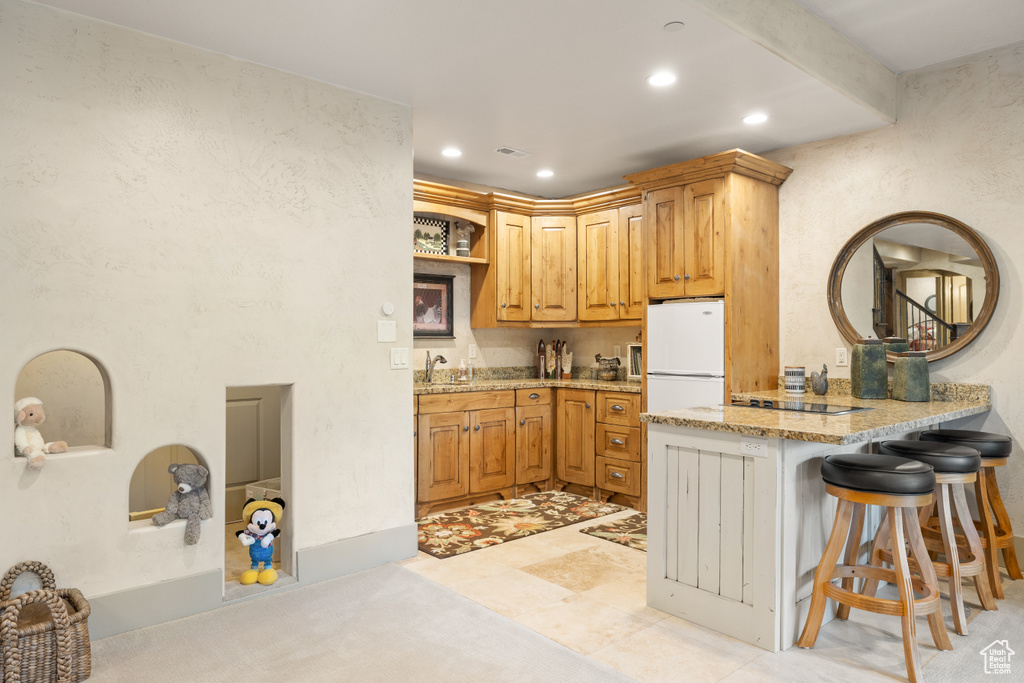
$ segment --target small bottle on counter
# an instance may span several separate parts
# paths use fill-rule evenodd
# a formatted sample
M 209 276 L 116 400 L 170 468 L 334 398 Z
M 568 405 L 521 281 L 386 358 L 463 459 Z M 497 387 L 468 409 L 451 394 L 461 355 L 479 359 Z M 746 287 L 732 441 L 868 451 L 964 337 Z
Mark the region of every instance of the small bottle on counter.
M 474 380 L 474 370 L 473 361 L 470 359 L 467 366 L 467 379 L 471 384 Z
M 538 346 L 538 374 L 537 378 L 542 380 L 546 378 L 546 349 L 544 340 L 541 339 Z
M 864 399 L 886 399 L 888 392 L 888 367 L 884 345 L 882 339 L 867 338 L 862 340 L 853 347 L 851 358 L 851 393 L 854 397 Z
M 458 369 L 458 382 L 464 382 L 468 381 L 468 371 L 465 359 L 460 359 L 460 365 Z

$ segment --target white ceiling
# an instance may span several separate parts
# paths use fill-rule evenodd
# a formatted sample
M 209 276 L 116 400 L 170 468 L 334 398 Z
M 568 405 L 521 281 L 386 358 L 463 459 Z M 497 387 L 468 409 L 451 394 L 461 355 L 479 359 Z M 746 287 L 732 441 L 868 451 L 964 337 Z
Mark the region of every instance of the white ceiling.
M 470 182 L 545 197 L 561 197 L 624 183 L 621 175 L 737 147 L 756 153 L 889 124 L 880 116 L 703 12 L 698 0 L 519 0 L 510 3 L 467 0 L 177 0 L 168 3 L 133 0 L 41 0 L 45 4 L 413 106 L 415 173 Z M 1024 39 L 1024 0 L 798 0 L 892 71 L 903 71 Z M 680 80 L 668 89 L 654 90 L 644 78 L 662 67 L 676 71 Z M 755 127 L 742 124 L 742 117 L 756 110 L 769 114 L 769 122 Z M 531 153 L 521 160 L 497 154 L 494 150 L 505 145 Z M 439 153 L 448 144 L 463 149 L 463 157 L 450 160 Z M 670 21 L 683 21 L 686 28 L 672 33 L 661 28 Z M 555 171 L 553 178 L 539 179 L 534 174 L 543 167 Z

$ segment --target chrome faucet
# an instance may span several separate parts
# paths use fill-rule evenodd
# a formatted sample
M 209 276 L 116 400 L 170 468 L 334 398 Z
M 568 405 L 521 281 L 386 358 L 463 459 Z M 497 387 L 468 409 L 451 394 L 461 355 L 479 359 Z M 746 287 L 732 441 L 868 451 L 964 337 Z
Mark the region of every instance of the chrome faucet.
M 428 349 L 426 356 L 426 366 L 425 383 L 429 384 L 432 380 L 432 372 L 433 372 L 435 363 L 447 364 L 447 360 L 440 354 L 431 359 L 430 353 Z

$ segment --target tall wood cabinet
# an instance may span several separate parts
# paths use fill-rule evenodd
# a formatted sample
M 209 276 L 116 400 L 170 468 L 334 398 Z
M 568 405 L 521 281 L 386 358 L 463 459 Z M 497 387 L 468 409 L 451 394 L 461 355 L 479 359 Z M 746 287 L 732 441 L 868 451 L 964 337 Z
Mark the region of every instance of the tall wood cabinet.
M 779 284 L 778 225 L 778 189 L 792 169 L 740 150 L 731 151 L 625 176 L 643 192 L 647 293 L 650 300 L 716 296 L 725 302 L 725 397 L 732 392 L 771 390 L 778 388 Z
M 576 270 L 577 266 L 577 245 L 576 222 L 573 216 L 538 216 L 532 218 L 531 257 L 532 320 L 547 322 L 570 322 L 577 320 Z
M 491 260 L 495 273 L 497 293 L 497 320 L 502 321 L 528 322 L 531 318 L 531 248 L 532 230 L 530 217 L 498 211 L 493 213 L 493 222 L 496 238 L 496 250 Z

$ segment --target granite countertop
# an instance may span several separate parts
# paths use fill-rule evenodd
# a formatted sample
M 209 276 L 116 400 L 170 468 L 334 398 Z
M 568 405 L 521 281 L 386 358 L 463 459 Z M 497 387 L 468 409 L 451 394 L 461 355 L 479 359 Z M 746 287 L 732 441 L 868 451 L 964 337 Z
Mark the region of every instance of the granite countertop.
M 748 435 L 842 445 L 857 443 L 912 430 L 929 428 L 942 422 L 987 412 L 992 408 L 986 391 L 974 397 L 940 401 L 908 402 L 889 399 L 871 400 L 855 398 L 849 395 L 818 396 L 810 393 L 802 396 L 788 395 L 782 390 L 775 392 L 763 392 L 733 395 L 734 400 L 761 398 L 870 407 L 874 410 L 834 416 L 744 407 L 722 406 L 695 408 L 640 414 L 641 422 Z
M 428 385 L 421 382 L 415 382 L 413 386 L 414 395 L 458 393 L 476 391 L 491 391 L 515 389 L 526 389 L 546 387 L 614 391 L 639 394 L 641 390 L 641 381 L 604 381 L 593 379 L 574 378 L 565 380 L 515 379 L 496 379 L 476 380 L 470 383 L 434 382 Z

